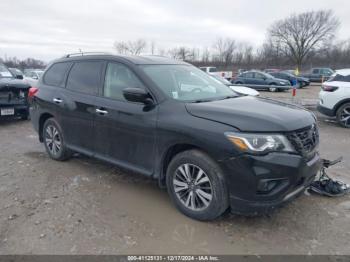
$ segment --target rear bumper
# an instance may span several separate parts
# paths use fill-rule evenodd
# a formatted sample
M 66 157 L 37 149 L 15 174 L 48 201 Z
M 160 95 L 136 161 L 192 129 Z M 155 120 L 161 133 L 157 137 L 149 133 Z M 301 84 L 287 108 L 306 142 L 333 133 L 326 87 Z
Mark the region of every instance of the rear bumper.
M 300 156 L 281 153 L 272 153 L 265 156 L 244 156 L 226 161 L 225 168 L 227 174 L 229 187 L 231 212 L 236 214 L 253 215 L 268 213 L 280 206 L 291 201 L 301 195 L 304 191 L 313 181 L 321 166 L 321 160 L 317 152 L 311 160 L 307 161 Z
M 4 116 L 0 114 L 0 118 L 11 118 L 16 117 L 27 116 L 29 113 L 29 106 L 26 104 L 1 104 L 0 106 L 0 110 L 3 109 L 8 109 L 13 108 L 14 110 L 14 115 L 6 115 Z
M 328 116 L 332 117 L 335 116 L 336 113 L 335 110 L 331 109 L 328 108 L 323 106 L 320 104 L 317 105 L 317 110 L 321 113 Z

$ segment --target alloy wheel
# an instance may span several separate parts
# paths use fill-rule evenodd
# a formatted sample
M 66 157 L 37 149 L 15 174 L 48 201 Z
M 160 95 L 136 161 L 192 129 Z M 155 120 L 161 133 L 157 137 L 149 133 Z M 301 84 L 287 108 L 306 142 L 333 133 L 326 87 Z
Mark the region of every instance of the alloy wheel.
M 48 125 L 45 131 L 45 142 L 46 144 L 48 149 L 52 155 L 56 155 L 60 153 L 61 149 L 61 138 L 59 132 L 56 127 L 52 125 Z
M 350 127 L 350 105 L 349 107 L 345 107 L 342 111 L 340 117 L 340 121 L 344 126 L 349 127 Z
M 213 197 L 213 193 L 212 186 L 210 180 L 208 176 L 201 168 L 197 166 L 192 164 L 186 163 L 178 167 L 173 178 L 173 183 L 174 191 L 177 197 L 182 203 L 185 206 L 189 209 L 195 211 L 200 211 L 205 209 L 209 206 L 211 202 Z
M 269 86 L 269 91 L 272 92 L 276 92 L 277 90 L 277 88 L 273 86 L 271 86 L 270 88 Z

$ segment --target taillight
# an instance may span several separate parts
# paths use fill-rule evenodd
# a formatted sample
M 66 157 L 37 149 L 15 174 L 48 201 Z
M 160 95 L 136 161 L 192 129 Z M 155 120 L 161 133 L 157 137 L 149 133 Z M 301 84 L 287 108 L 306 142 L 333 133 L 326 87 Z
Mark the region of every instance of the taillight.
M 28 98 L 33 98 L 35 96 L 39 89 L 35 87 L 31 87 L 29 90 L 28 94 Z
M 334 86 L 322 85 L 321 88 L 323 91 L 332 92 L 336 91 L 338 88 L 339 87 Z

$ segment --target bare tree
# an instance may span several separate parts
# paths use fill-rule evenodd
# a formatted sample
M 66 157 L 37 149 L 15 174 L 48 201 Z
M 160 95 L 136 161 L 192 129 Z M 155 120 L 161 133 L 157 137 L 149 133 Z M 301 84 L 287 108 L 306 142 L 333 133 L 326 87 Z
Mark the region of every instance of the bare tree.
M 205 63 L 208 63 L 210 60 L 210 55 L 211 55 L 209 50 L 206 46 L 202 52 L 201 61 Z
M 191 49 L 187 48 L 188 47 L 180 46 L 182 47 L 173 48 L 169 50 L 168 49 L 168 54 L 171 58 L 175 59 L 184 60 L 190 61 L 192 58 L 192 54 Z
M 155 41 L 152 40 L 150 44 L 150 50 L 152 55 L 154 55 L 156 51 L 156 46 Z
M 232 61 L 234 54 L 234 52 L 236 48 L 236 41 L 230 38 L 222 39 L 224 38 L 217 38 L 213 46 L 217 53 L 217 59 L 224 64 L 225 67 L 227 67 Z
M 304 60 L 312 50 L 317 48 L 334 37 L 334 35 L 340 23 L 331 10 L 326 11 L 322 10 L 320 11 L 315 11 L 302 13 L 297 15 L 295 14 L 285 19 L 280 20 L 274 23 L 268 30 L 268 37 L 274 45 L 279 47 L 287 56 L 291 57 L 300 69 Z
M 117 40 L 114 44 L 114 46 L 118 53 L 123 54 L 140 55 L 141 52 L 145 49 L 147 45 L 145 40 L 141 39 L 137 39 L 139 40 L 125 42 L 123 41 L 117 42 Z

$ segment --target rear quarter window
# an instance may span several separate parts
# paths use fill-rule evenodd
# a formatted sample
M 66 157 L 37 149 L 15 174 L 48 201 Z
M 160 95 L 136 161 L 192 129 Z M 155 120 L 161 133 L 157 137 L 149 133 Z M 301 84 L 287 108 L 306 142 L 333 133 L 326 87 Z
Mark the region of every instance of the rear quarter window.
M 64 87 L 65 81 L 66 76 L 69 69 L 72 64 L 73 63 L 67 62 L 60 62 L 62 63 L 57 63 L 52 65 L 47 71 L 44 76 L 43 81 L 46 84 L 51 86 Z

